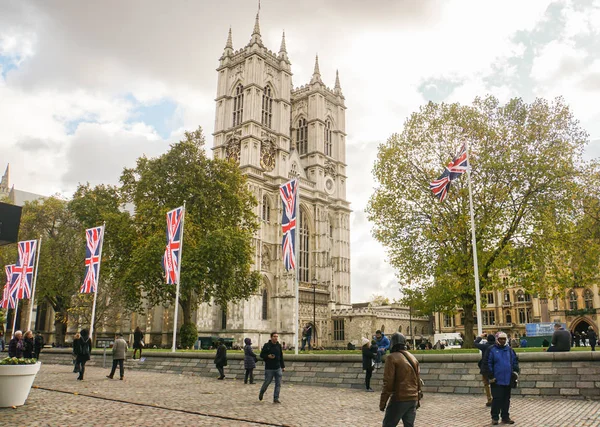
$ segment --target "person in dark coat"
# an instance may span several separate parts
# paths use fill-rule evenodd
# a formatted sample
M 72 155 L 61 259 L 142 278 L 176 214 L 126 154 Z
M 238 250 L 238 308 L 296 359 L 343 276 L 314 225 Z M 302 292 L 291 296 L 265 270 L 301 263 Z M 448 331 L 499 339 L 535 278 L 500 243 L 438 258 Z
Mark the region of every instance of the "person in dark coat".
M 34 343 L 33 334 L 31 330 L 26 331 L 26 332 L 24 336 L 23 343 L 24 343 L 23 348 L 23 357 L 26 358 L 33 358 L 34 356 Z
M 245 371 L 244 384 L 248 384 L 248 379 L 250 384 L 254 384 L 254 378 L 253 371 L 256 367 L 257 357 L 252 348 L 252 343 L 250 338 L 245 338 L 244 343 L 245 343 L 244 350 L 244 365 Z
M 512 424 L 516 423 L 510 417 L 509 412 L 510 406 L 511 388 L 514 378 L 518 379 L 519 367 L 518 359 L 514 350 L 507 345 L 507 335 L 503 332 L 499 332 L 497 339 L 497 343 L 486 351 L 488 368 L 488 376 L 491 387 L 493 399 L 491 410 L 492 425 L 498 425 L 500 416 L 503 424 Z
M 223 380 L 225 377 L 224 371 L 224 367 L 227 366 L 227 350 L 223 339 L 219 339 L 218 343 L 217 352 L 215 357 L 214 362 L 218 370 L 220 375 L 217 380 Z
M 491 407 L 493 398 L 492 397 L 490 385 L 488 380 L 487 363 L 487 350 L 495 344 L 495 336 L 492 334 L 487 335 L 483 334 L 481 337 L 477 337 L 474 343 L 475 347 L 479 349 L 482 353 L 481 358 L 478 363 L 482 377 L 484 388 L 486 394 L 487 400 L 486 406 Z M 486 338 L 486 342 L 482 342 L 484 337 Z
M 22 331 L 18 330 L 14 334 L 13 338 L 9 341 L 8 350 L 9 357 L 13 357 L 22 358 L 23 356 L 23 336 Z
M 134 332 L 134 337 L 133 348 L 134 350 L 132 359 L 133 358 L 135 361 L 136 357 L 136 353 L 139 349 L 139 358 L 143 357 L 142 356 L 142 350 L 144 346 L 143 339 L 143 333 L 140 328 L 141 327 L 137 326 Z
M 80 332 L 80 338 L 74 341 L 74 353 L 76 356 L 76 363 L 79 367 L 79 375 L 76 379 L 80 381 L 84 379 L 85 365 L 90 358 L 92 347 L 92 341 L 90 338 L 88 329 L 82 329 Z
M 372 352 L 370 347 L 371 341 L 367 338 L 362 338 L 362 369 L 366 371 L 365 382 L 366 392 L 375 392 L 370 386 L 370 382 L 374 368 L 374 359 L 375 361 L 377 351 Z
M 39 359 L 40 352 L 41 352 L 45 344 L 44 339 L 40 332 L 38 331 L 35 336 L 34 341 L 34 358 Z
M 589 326 L 588 331 L 588 337 L 591 349 L 591 351 L 595 351 L 595 346 L 597 345 L 597 341 L 598 339 L 596 334 L 592 326 Z
M 270 336 L 270 340 L 264 344 L 259 357 L 265 361 L 265 379 L 260 389 L 258 398 L 261 402 L 266 391 L 273 379 L 275 379 L 274 398 L 273 403 L 280 404 L 279 397 L 283 373 L 285 370 L 285 364 L 283 356 L 283 351 L 281 345 L 278 341 L 278 332 L 272 332 Z
M 566 352 L 571 350 L 571 344 L 570 346 L 571 337 L 571 333 L 564 329 L 560 323 L 556 323 L 554 326 L 555 333 L 554 331 L 551 342 L 552 346 L 548 348 L 547 352 Z

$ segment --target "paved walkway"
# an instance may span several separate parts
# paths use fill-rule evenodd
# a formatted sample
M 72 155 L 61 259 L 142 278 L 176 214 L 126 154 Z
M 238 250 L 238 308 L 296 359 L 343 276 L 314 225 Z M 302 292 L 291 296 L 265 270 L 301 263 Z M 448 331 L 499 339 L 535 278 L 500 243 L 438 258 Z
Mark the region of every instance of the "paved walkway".
M 77 381 L 69 366 L 43 365 L 26 405 L 15 409 L 0 409 L 0 424 L 19 426 L 152 426 L 160 425 L 187 426 L 345 426 L 381 426 L 382 414 L 378 409 L 379 393 L 367 393 L 357 390 L 283 384 L 280 405 L 272 404 L 272 386 L 261 403 L 257 398 L 260 385 L 245 385 L 238 380 L 219 381 L 209 378 L 135 371 L 127 371 L 125 381 L 106 379 L 107 370 L 90 367 L 86 369 L 86 379 L 82 382 Z M 534 427 L 560 427 L 600 426 L 600 402 L 559 399 L 526 398 L 516 397 L 512 401 L 511 417 L 521 426 Z M 489 409 L 483 405 L 485 399 L 470 396 L 441 394 L 427 394 L 418 412 L 416 426 L 482 426 L 490 424 Z

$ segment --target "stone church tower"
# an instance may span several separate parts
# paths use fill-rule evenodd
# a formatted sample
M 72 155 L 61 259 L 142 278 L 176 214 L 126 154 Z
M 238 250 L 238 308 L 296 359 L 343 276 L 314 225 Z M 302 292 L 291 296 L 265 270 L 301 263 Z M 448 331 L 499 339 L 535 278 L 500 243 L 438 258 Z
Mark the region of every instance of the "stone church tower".
M 309 84 L 293 89 L 291 63 L 287 53 L 284 33 L 278 53 L 271 51 L 262 42 L 258 14 L 248 45 L 238 50 L 233 49 L 231 28 L 217 69 L 218 75 L 213 151 L 216 158 L 225 158 L 236 163 L 247 176 L 249 187 L 259 202 L 256 212 L 260 219 L 260 228 L 253 239 L 256 250 L 254 268 L 262 272 L 263 282 L 256 295 L 223 309 L 215 305 L 201 304 L 196 315 L 199 335 L 216 335 L 233 338 L 240 344 L 245 336 L 252 338 L 254 344 L 260 345 L 268 340 L 271 331 L 279 331 L 280 340 L 292 345 L 294 335 L 295 271 L 286 272 L 282 261 L 281 204 L 278 186 L 295 177 L 300 179 L 300 207 L 296 241 L 299 246 L 297 263 L 300 281 L 300 325 L 312 324 L 315 318 L 313 338 L 320 346 L 345 345 L 345 342 L 335 342 L 334 326 L 331 317 L 332 309 L 350 307 L 350 207 L 346 199 L 345 128 L 345 101 L 337 74 L 333 90 L 323 83 L 317 58 Z

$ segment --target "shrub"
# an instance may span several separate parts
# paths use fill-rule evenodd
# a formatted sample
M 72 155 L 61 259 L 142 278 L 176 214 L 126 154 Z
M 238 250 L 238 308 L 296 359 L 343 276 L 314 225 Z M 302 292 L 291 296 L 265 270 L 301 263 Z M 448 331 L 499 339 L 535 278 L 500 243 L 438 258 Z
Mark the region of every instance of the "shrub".
M 195 343 L 196 343 L 198 334 L 197 329 L 195 324 L 191 323 L 184 323 L 181 327 L 179 332 L 180 342 L 181 347 L 185 349 L 193 348 Z
M 0 365 L 24 365 L 33 364 L 37 363 L 37 359 L 31 358 L 26 358 L 6 357 L 0 361 Z

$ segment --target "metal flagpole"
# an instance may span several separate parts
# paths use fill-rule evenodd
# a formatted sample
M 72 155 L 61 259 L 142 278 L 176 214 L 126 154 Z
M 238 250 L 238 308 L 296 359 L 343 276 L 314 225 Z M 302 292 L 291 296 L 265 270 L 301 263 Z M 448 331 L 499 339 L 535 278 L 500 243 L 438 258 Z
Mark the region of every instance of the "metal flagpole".
M 296 201 L 295 208 L 296 226 L 294 230 L 295 236 L 294 235 L 295 241 L 295 271 L 296 275 L 295 280 L 295 320 L 294 324 L 295 328 L 294 336 L 295 348 L 295 355 L 298 355 L 298 348 L 299 344 L 298 340 L 299 320 L 299 265 L 300 261 L 298 255 L 299 246 L 300 242 L 298 238 L 299 233 L 298 232 L 300 225 L 299 211 L 300 201 L 300 182 L 299 178 L 296 178 Z
M 467 172 L 469 193 L 470 211 L 472 235 L 473 258 L 475 282 L 476 299 L 477 321 L 478 336 L 482 336 L 482 326 L 481 303 L 479 277 L 478 262 L 476 238 L 475 221 L 474 216 L 472 192 L 471 175 L 470 176 L 471 164 L 469 160 L 469 144 L 467 139 L 466 141 L 467 165 Z
M 104 240 L 105 230 L 105 221 L 102 227 L 102 231 L 100 245 L 98 270 L 96 279 L 97 279 L 96 289 L 95 289 L 92 309 L 92 313 L 90 329 L 90 336 L 93 340 L 93 335 L 95 318 L 95 314 L 97 298 L 99 283 L 100 273 L 100 269 L 102 262 L 102 253 Z M 89 266 L 93 269 L 93 264 Z
M 14 337 L 14 335 L 16 326 L 16 322 L 18 311 L 18 307 L 19 299 L 17 298 L 16 297 L 15 302 L 14 316 L 13 318 L 12 333 Z
M 32 290 L 30 301 L 30 308 L 28 321 L 27 328 L 29 330 L 31 329 L 31 325 L 33 310 L 34 301 L 38 271 L 39 260 L 40 256 L 41 248 L 42 237 L 40 235 L 37 245 L 37 254 L 35 269 L 35 273 L 33 281 Z
M 176 294 L 174 316 L 173 337 L 172 352 L 176 352 L 176 337 L 177 333 L 178 313 L 179 296 L 180 286 L 180 274 L 182 257 L 183 239 L 184 226 L 186 209 L 185 208 L 186 202 L 184 201 L 182 212 L 181 227 L 181 231 L 179 252 L 178 269 L 177 275 Z

